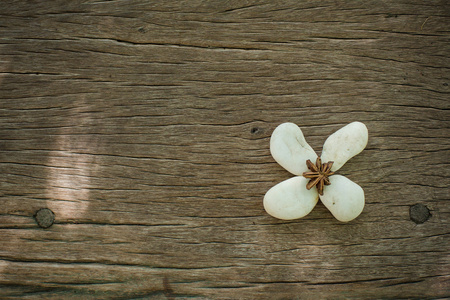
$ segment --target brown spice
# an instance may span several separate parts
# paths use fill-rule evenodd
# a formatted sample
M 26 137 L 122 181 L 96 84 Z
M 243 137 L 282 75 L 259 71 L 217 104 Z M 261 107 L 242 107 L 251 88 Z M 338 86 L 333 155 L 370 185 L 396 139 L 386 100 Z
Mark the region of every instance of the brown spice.
M 314 186 L 316 186 L 317 190 L 320 195 L 324 195 L 323 194 L 324 185 L 330 185 L 330 181 L 328 177 L 335 173 L 330 170 L 334 162 L 332 161 L 322 164 L 320 157 L 317 157 L 315 166 L 310 160 L 306 161 L 307 166 L 312 172 L 304 172 L 303 175 L 305 178 L 309 178 L 311 179 L 305 187 L 309 190 Z

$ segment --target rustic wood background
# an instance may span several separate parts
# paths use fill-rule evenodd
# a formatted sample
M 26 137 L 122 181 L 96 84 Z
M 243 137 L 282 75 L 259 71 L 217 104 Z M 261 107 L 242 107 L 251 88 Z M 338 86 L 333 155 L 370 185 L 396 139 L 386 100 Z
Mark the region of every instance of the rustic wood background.
M 166 299 L 185 298 L 214 299 L 257 299 L 442 298 L 450 296 L 449 204 L 450 102 L 450 5 L 448 1 L 325 1 L 321 0 L 301 1 L 124 1 L 18 1 L 8 0 L 0 2 L 0 151 L 1 173 L 0 240 L 0 299 Z M 288 121 L 299 124 L 309 142 L 319 153 L 326 137 L 345 124 L 357 120 L 366 123 L 370 134 L 368 147 L 339 171 L 362 186 L 366 194 L 366 207 L 359 218 L 349 223 L 338 223 L 321 203 L 305 218 L 293 221 L 276 220 L 265 213 L 261 202 L 268 188 L 292 176 L 273 160 L 269 151 L 269 138 L 275 126 Z M 49 229 L 39 228 L 33 216 L 40 208 L 51 208 L 57 220 Z M 410 217 L 410 206 L 424 204 L 432 214 L 426 222 L 417 225 Z

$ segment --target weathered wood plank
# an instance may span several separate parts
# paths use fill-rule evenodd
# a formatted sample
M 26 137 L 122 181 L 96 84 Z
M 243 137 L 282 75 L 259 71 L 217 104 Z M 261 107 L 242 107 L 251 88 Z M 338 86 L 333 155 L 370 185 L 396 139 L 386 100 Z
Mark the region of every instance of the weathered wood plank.
M 449 298 L 449 183 L 449 125 L 450 13 L 445 1 L 397 1 L 393 3 L 372 1 L 136 1 L 2 1 L 0 16 L 0 237 L 0 298 L 90 299 L 115 298 L 158 299 L 189 298 L 271 298 Z M 271 186 L 291 176 L 270 158 L 269 136 L 279 123 L 289 121 L 300 124 L 309 143 L 319 152 L 326 137 L 346 123 L 356 120 L 366 123 L 370 133 L 368 148 L 338 171 L 364 187 L 367 205 L 359 218 L 347 224 L 337 222 L 321 203 L 304 219 L 288 222 L 272 219 L 262 208 L 262 197 Z M 45 206 L 55 212 L 55 224 L 46 230 L 38 227 L 32 215 Z M 409 219 L 410 206 L 421 203 L 431 211 L 431 218 L 421 225 Z

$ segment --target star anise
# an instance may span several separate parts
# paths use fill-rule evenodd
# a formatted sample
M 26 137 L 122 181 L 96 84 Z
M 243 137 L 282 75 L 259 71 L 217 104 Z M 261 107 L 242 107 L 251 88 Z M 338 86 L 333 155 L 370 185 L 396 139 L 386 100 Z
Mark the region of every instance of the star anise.
M 328 177 L 335 173 L 330 170 L 334 162 L 330 161 L 322 164 L 320 157 L 317 157 L 315 166 L 310 159 L 306 161 L 307 166 L 312 172 L 304 172 L 303 175 L 305 178 L 309 178 L 311 179 L 305 187 L 309 190 L 314 186 L 316 186 L 317 190 L 320 195 L 324 195 L 323 194 L 324 185 L 330 185 L 330 181 Z

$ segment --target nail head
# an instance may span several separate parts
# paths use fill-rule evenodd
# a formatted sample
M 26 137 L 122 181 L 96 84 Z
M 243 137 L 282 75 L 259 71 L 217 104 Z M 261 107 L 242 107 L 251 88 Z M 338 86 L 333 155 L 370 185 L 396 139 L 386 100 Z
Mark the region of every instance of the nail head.
M 49 209 L 45 208 L 41 208 L 43 209 L 39 209 L 34 216 L 35 219 L 38 225 L 42 228 L 49 228 L 54 223 L 55 217 L 54 213 Z
M 431 214 L 429 210 L 425 205 L 419 203 L 410 207 L 410 219 L 417 224 L 421 224 L 427 221 L 431 216 Z

